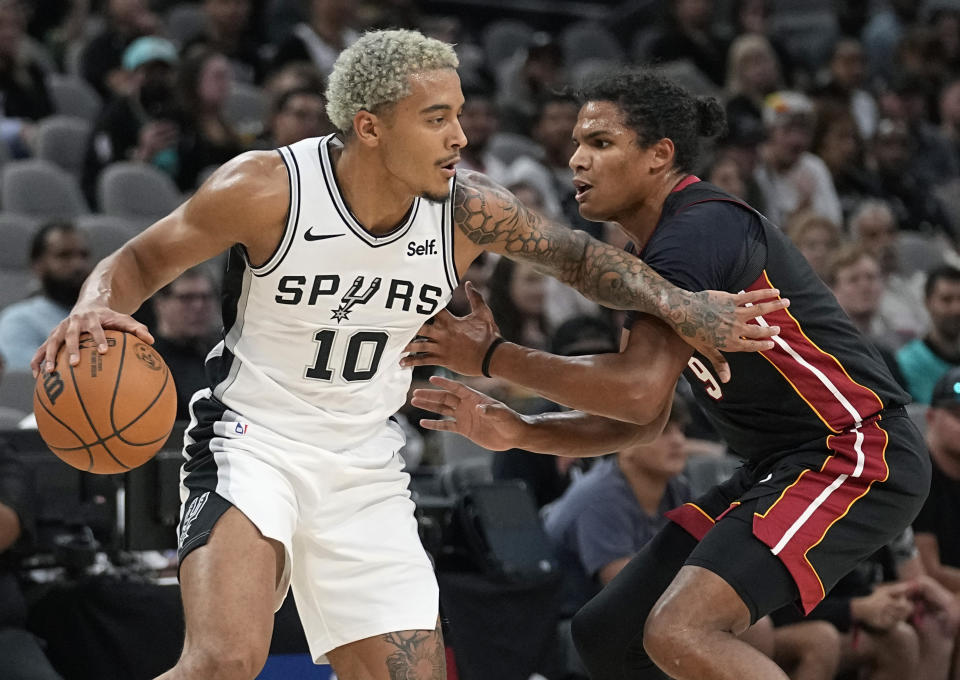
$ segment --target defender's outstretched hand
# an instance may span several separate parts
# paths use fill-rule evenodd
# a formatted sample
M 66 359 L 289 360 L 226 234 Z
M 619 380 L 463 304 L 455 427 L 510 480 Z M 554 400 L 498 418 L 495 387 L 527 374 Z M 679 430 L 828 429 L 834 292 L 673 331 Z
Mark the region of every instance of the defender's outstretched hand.
M 434 317 L 433 322 L 422 327 L 417 337 L 406 346 L 405 351 L 412 354 L 401 360 L 401 365 L 407 367 L 426 365 L 438 365 L 465 376 L 480 376 L 484 356 L 491 343 L 501 335 L 491 312 L 478 290 L 469 281 L 464 285 L 472 312 L 463 317 L 457 317 L 444 310 Z
M 435 376 L 429 381 L 440 389 L 415 389 L 411 402 L 413 406 L 437 413 L 446 420 L 421 419 L 420 424 L 427 429 L 456 432 L 484 448 L 495 451 L 515 448 L 524 424 L 522 416 L 502 403 L 455 381 Z
M 70 364 L 75 365 L 79 362 L 79 338 L 81 334 L 87 332 L 91 334 L 101 355 L 108 350 L 104 329 L 112 329 L 132 333 L 147 344 L 153 344 L 154 339 L 145 325 L 137 321 L 128 315 L 120 313 L 103 306 L 78 306 L 52 330 L 47 340 L 37 350 L 31 361 L 31 368 L 35 378 L 41 371 L 52 371 L 61 347 L 65 345 Z
M 721 382 L 729 382 L 731 375 L 729 365 L 721 352 L 758 351 L 770 350 L 774 347 L 773 337 L 779 334 L 780 327 L 750 323 L 754 318 L 789 307 L 789 299 L 779 297 L 778 289 L 763 289 L 735 294 L 718 291 L 703 291 L 688 296 L 678 305 L 671 321 L 676 332 L 690 345 L 708 359 L 713 365 Z

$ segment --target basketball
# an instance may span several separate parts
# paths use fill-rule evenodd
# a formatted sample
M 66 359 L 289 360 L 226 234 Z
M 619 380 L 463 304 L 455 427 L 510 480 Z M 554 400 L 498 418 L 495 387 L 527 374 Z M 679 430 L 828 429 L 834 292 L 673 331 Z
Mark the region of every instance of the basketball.
M 106 330 L 108 351 L 101 355 L 91 334 L 81 334 L 79 349 L 80 364 L 71 367 L 65 347 L 59 352 L 54 372 L 38 375 L 34 393 L 34 410 L 40 435 L 53 453 L 69 465 L 84 471 L 100 474 L 122 473 L 145 463 L 163 446 L 171 431 L 176 416 L 176 391 L 169 369 L 157 351 L 134 335 L 114 330 Z

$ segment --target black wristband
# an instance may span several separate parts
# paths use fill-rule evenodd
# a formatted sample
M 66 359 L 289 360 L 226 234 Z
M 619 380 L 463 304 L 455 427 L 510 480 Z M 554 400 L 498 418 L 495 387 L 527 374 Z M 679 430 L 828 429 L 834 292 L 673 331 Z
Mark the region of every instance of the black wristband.
M 504 338 L 498 336 L 492 341 L 487 350 L 483 359 L 481 369 L 482 375 L 488 378 L 492 377 L 489 373 L 489 365 L 495 350 L 501 343 L 505 342 Z

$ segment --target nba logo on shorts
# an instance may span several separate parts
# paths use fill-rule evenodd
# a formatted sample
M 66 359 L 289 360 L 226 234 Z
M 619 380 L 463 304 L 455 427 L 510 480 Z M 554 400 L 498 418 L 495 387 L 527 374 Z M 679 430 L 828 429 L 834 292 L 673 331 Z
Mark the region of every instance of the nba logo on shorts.
M 208 491 L 193 500 L 185 512 L 181 523 L 181 527 L 178 544 L 181 548 L 189 535 L 189 531 L 193 522 L 195 521 L 205 504 L 209 496 L 210 492 Z
M 243 424 L 238 422 L 235 426 L 235 432 L 241 435 L 245 434 L 247 430 L 247 424 Z

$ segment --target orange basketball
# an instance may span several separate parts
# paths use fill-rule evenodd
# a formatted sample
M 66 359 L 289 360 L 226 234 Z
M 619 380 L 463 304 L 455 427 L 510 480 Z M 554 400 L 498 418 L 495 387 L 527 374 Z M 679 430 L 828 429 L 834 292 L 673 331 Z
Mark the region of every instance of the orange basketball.
M 34 394 L 34 410 L 40 435 L 52 451 L 65 462 L 78 469 L 99 474 L 121 473 L 145 463 L 163 446 L 171 431 L 176 416 L 176 391 L 169 369 L 158 353 L 150 346 L 131 334 L 107 329 L 108 352 L 98 353 L 93 337 L 85 333 L 80 337 L 79 365 L 70 366 L 65 348 L 58 354 L 55 371 L 38 376 Z

